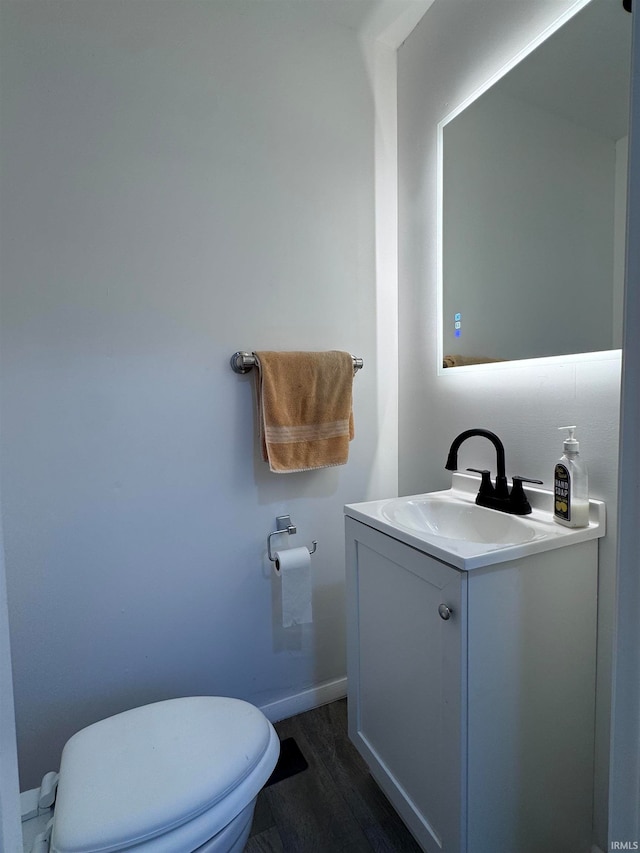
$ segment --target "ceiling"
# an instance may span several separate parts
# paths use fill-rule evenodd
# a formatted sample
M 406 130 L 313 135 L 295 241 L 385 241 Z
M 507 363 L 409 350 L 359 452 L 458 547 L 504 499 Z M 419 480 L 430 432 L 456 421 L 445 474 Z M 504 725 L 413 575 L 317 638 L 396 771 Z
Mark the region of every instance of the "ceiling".
M 393 47 L 398 47 L 415 27 L 434 0 L 294 0 L 294 2 L 306 5 L 316 13 L 340 25 L 357 31 L 361 36 L 381 41 Z

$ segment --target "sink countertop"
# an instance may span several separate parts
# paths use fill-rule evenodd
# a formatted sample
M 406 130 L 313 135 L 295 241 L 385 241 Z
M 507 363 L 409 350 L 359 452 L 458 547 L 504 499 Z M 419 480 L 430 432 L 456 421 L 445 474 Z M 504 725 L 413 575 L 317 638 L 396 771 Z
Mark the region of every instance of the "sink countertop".
M 403 500 L 395 498 L 346 505 L 344 511 L 346 515 L 380 531 L 422 552 L 464 571 L 475 569 L 528 556 L 572 544 L 576 544 L 604 536 L 606 532 L 606 520 L 605 505 L 602 501 L 590 500 L 589 526 L 582 528 L 568 528 L 553 520 L 553 494 L 549 491 L 526 486 L 525 491 L 533 510 L 530 515 L 512 517 L 521 519 L 535 529 L 537 535 L 534 539 L 518 544 L 503 544 L 474 542 L 445 538 L 429 532 L 413 530 L 390 521 L 383 515 L 383 509 L 392 501 Z M 472 475 L 453 473 L 451 489 L 419 495 L 406 496 L 406 500 L 417 500 L 431 496 L 454 500 L 474 505 L 481 479 Z

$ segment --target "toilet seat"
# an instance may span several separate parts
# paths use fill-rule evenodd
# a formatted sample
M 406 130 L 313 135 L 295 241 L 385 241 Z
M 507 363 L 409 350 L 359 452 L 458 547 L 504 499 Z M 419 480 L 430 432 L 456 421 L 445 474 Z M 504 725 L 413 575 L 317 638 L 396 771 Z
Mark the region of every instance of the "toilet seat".
M 191 697 L 164 701 L 120 713 L 81 730 L 68 741 L 63 750 L 50 846 L 52 853 L 114 853 L 134 848 L 138 852 L 194 851 L 236 819 L 255 798 L 274 768 L 280 745 L 272 725 L 258 709 L 244 701 L 220 697 Z

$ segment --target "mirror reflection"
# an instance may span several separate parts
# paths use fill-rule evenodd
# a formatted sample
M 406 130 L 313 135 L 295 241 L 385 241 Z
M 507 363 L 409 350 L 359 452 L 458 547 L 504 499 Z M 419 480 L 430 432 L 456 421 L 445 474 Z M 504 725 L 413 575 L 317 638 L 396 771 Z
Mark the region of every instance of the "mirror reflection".
M 440 128 L 442 159 L 442 343 L 443 367 L 616 349 L 621 345 L 631 33 L 631 18 L 619 0 L 592 0 L 496 82 Z

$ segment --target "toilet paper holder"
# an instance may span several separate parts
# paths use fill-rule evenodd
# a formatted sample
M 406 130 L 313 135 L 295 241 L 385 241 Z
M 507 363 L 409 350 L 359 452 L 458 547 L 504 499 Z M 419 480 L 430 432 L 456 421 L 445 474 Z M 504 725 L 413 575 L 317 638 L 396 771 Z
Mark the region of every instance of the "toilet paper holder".
M 288 515 L 284 515 L 276 517 L 276 528 L 278 528 L 267 535 L 267 543 L 268 557 L 271 562 L 275 562 L 276 558 L 272 555 L 271 548 L 271 540 L 273 536 L 285 533 L 292 535 L 297 533 L 297 527 L 291 523 L 291 517 Z M 312 548 L 308 548 L 310 555 L 313 555 L 317 549 L 317 540 L 312 540 Z

